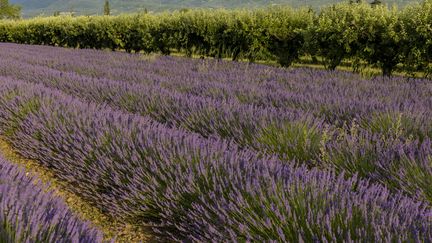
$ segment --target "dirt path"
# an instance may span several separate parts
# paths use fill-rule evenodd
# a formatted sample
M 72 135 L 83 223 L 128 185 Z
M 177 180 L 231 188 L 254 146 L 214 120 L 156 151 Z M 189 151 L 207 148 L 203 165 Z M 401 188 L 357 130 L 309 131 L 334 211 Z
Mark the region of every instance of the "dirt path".
M 49 183 L 50 187 L 57 195 L 63 199 L 71 210 L 84 220 L 90 221 L 93 225 L 102 231 L 105 239 L 111 239 L 117 235 L 115 242 L 146 242 L 151 241 L 149 236 L 143 232 L 143 229 L 138 229 L 130 225 L 125 225 L 106 215 L 102 214 L 100 210 L 84 201 L 77 195 L 66 190 L 67 185 L 55 178 L 53 173 L 39 165 L 37 162 L 23 158 L 14 150 L 10 144 L 0 137 L 0 153 L 3 157 L 11 162 L 19 165 L 26 169 L 28 175 L 32 175 L 39 179 L 45 183 Z

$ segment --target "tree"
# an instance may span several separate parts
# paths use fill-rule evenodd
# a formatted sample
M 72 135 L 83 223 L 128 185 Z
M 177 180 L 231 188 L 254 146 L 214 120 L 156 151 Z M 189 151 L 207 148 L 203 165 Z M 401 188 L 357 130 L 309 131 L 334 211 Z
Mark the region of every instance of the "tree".
M 267 48 L 270 53 L 275 57 L 280 65 L 284 67 L 288 67 L 303 54 L 305 43 L 305 30 L 313 25 L 314 18 L 314 14 L 312 10 L 307 8 L 304 8 L 300 10 L 295 10 L 287 8 L 285 9 L 278 9 L 276 8 L 269 11 L 272 11 L 266 15 L 275 17 L 269 18 L 263 15 L 264 26 L 265 26 L 264 30 L 266 34 Z M 259 34 L 263 30 L 258 30 Z
M 21 7 L 17 5 L 15 5 L 9 4 L 9 0 L 0 0 L 0 19 L 16 19 L 20 18 L 21 14 Z
M 357 25 L 362 27 L 357 30 L 358 36 L 357 41 L 360 48 L 358 50 L 357 55 L 370 64 L 381 68 L 383 76 L 390 76 L 396 67 L 402 60 L 404 50 L 409 43 L 407 43 L 407 34 L 405 31 L 405 25 L 400 20 L 401 17 L 397 9 L 389 9 L 383 5 L 378 5 L 370 7 L 364 9 L 367 11 L 359 12 Z
M 308 52 L 313 55 L 316 54 L 322 57 L 325 67 L 330 70 L 335 70 L 345 58 L 351 57 L 357 50 L 356 42 L 358 33 L 356 29 L 355 21 L 357 17 L 356 13 L 366 6 L 362 4 L 347 4 L 338 4 L 324 8 L 321 11 L 316 19 L 314 24 L 310 25 L 309 29 L 306 34 L 308 48 Z
M 105 0 L 104 9 L 104 15 L 110 15 L 110 7 L 109 0 Z

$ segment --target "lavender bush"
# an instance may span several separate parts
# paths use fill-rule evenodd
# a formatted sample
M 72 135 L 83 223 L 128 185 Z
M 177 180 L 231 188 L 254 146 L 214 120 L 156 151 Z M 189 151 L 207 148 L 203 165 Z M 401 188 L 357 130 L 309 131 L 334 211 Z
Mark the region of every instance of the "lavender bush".
M 68 209 L 66 205 L 43 185 L 27 174 L 21 169 L 0 157 L 0 242 L 102 242 L 102 234 L 88 223 L 81 220 Z

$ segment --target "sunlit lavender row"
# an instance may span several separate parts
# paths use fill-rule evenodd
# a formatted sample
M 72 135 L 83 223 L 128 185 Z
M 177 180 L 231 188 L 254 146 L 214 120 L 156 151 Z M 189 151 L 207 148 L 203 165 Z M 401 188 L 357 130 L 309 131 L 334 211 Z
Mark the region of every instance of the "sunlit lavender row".
M 47 187 L 30 176 L 26 174 L 23 170 L 10 162 L 0 157 L 0 242 L 12 242 L 102 242 L 102 234 L 88 223 L 81 220 L 69 210 L 65 204 L 51 192 L 47 191 Z
M 96 204 L 105 212 L 130 223 L 151 225 L 154 234 L 161 238 L 170 240 L 215 241 L 266 241 L 270 240 L 285 241 L 343 240 L 398 241 L 416 240 L 425 241 L 432 238 L 431 209 L 427 204 L 388 190 L 384 187 L 355 177 L 346 179 L 344 173 L 299 167 L 270 156 L 260 156 L 252 150 L 242 149 L 231 143 L 217 138 L 207 139 L 181 129 L 167 127 L 148 118 L 114 110 L 110 107 L 76 99 L 60 91 L 21 81 L 0 78 L 0 131 L 24 156 L 34 159 L 55 172 L 59 179 L 67 181 L 74 185 L 71 189 L 88 201 Z

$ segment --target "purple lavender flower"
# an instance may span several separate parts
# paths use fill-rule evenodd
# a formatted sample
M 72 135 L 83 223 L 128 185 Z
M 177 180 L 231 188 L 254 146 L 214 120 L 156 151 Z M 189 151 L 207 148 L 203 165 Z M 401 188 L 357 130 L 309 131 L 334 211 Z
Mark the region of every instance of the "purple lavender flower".
M 51 192 L 47 191 L 46 187 L 39 182 L 36 182 L 34 178 L 27 176 L 23 170 L 0 157 L 0 241 L 5 242 L 102 242 L 102 234 L 88 223 L 81 220 L 68 209 L 64 202 L 63 202 Z

